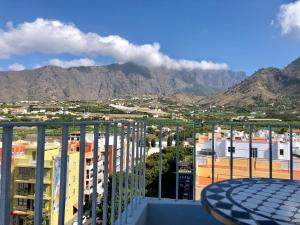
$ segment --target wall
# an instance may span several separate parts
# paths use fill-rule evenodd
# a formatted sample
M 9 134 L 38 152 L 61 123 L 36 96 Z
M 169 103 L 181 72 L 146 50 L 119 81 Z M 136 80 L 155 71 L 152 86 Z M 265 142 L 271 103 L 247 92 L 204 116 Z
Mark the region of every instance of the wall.
M 182 224 L 191 225 L 207 224 L 212 225 L 222 225 L 215 220 L 205 212 L 200 203 L 191 201 L 180 201 L 176 202 L 173 200 L 160 200 L 162 201 L 156 200 L 158 201 L 152 203 L 150 202 L 148 203 L 147 212 L 147 225 L 156 225 L 160 224 L 169 225 L 184 225 Z

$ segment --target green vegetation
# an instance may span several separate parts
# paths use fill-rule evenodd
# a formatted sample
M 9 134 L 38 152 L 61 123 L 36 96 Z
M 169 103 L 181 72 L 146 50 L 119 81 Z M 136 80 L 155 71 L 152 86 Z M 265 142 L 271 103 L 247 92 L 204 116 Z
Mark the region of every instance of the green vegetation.
M 176 181 L 175 173 L 176 169 L 176 147 L 167 147 L 162 150 L 163 155 L 162 164 L 162 197 L 167 198 L 175 198 L 175 189 L 174 189 Z M 159 153 L 155 153 L 147 157 L 146 166 L 146 173 L 145 177 L 146 183 L 146 197 L 158 197 L 158 190 L 159 158 Z M 180 161 L 186 159 L 190 159 L 192 155 L 193 148 L 180 146 L 179 149 L 179 157 Z
M 111 203 L 112 194 L 111 189 L 112 191 L 112 176 L 113 175 L 109 176 L 108 188 L 107 207 L 107 220 L 108 224 L 112 224 L 110 223 L 111 217 L 111 211 L 112 201 Z M 116 182 L 115 197 L 114 195 L 115 201 L 114 200 L 115 209 L 115 219 L 119 218 L 118 217 L 119 199 L 119 188 L 120 174 L 118 171 L 116 174 Z M 102 221 L 103 215 L 103 198 L 98 206 L 97 211 L 97 217 L 101 219 Z M 131 179 L 131 174 L 129 174 L 128 179 L 129 183 L 128 190 L 128 205 L 131 200 L 131 187 L 130 183 Z M 122 197 L 121 202 L 122 200 L 122 209 L 124 212 L 125 206 L 125 188 L 123 188 Z M 125 181 L 126 173 L 123 173 L 123 187 L 125 187 Z
M 34 216 L 32 215 L 28 215 L 26 218 L 26 225 L 34 225 Z M 41 225 L 46 225 L 47 223 L 45 219 L 44 217 Z

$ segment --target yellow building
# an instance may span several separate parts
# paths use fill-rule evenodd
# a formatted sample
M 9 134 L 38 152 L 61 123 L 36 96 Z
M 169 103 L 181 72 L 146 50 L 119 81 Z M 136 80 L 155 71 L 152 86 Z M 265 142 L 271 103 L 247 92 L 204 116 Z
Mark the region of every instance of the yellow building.
M 33 219 L 34 211 L 35 186 L 36 180 L 35 178 L 36 174 L 36 144 L 28 146 L 25 150 L 25 154 L 12 160 L 12 190 L 11 203 L 12 225 L 26 225 L 26 221 Z M 43 197 L 44 201 L 43 214 L 45 224 L 54 225 L 58 224 L 60 171 L 60 146 L 56 144 L 47 144 L 45 148 L 44 175 L 44 193 Z M 79 152 L 69 152 L 68 157 L 68 176 L 66 194 L 65 222 L 71 221 L 77 211 L 78 193 L 78 180 L 79 156 Z

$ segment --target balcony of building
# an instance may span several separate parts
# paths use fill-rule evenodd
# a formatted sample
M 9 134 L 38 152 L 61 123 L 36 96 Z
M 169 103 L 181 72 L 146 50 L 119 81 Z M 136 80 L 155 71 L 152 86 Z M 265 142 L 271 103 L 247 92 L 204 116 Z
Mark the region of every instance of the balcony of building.
M 230 127 L 229 148 L 225 149 L 224 156 L 219 152 L 218 137 L 216 133 L 216 124 L 208 124 L 211 134 L 206 141 L 212 146 L 204 148 L 199 134 L 203 131 L 202 124 L 188 124 L 191 128 L 191 136 L 188 141 L 181 141 L 180 131 L 184 130 L 182 125 L 175 123 L 171 125 L 174 132 L 167 133 L 176 141 L 171 152 L 165 152 L 162 143 L 168 138 L 163 131 L 162 124 L 157 125 L 158 150 L 155 154 L 158 169 L 153 171 L 156 181 L 154 189 L 155 193 L 148 192 L 146 179 L 148 154 L 147 134 L 147 124 L 142 122 L 131 123 L 127 122 L 115 123 L 95 121 L 91 122 L 45 122 L 23 123 L 0 123 L 3 131 L 3 145 L 1 171 L 0 225 L 10 225 L 12 210 L 31 212 L 34 216 L 34 225 L 41 225 L 45 207 L 43 202 L 53 203 L 55 201 L 44 194 L 44 184 L 53 183 L 53 179 L 48 182 L 43 178 L 47 172 L 43 169 L 47 166 L 44 160 L 45 138 L 45 130 L 50 126 L 59 126 L 62 130 L 61 136 L 60 167 L 54 169 L 60 170 L 59 185 L 59 198 L 55 209 L 58 217 L 57 225 L 70 224 L 66 219 L 68 205 L 72 205 L 73 221 L 77 221 L 79 225 L 83 224 L 81 219 L 86 213 L 87 203 L 84 198 L 84 194 L 91 196 L 90 209 L 91 216 L 87 224 L 97 224 L 160 225 L 190 225 L 207 224 L 216 225 L 221 223 L 207 213 L 201 204 L 200 195 L 202 188 L 209 184 L 227 179 L 258 176 L 263 177 L 291 179 L 299 179 L 298 159 L 295 155 L 293 139 L 287 139 L 285 152 L 287 158 L 280 160 L 273 151 L 278 150 L 278 157 L 282 152 L 280 148 L 275 147 L 272 135 L 266 138 L 269 147 L 264 151 L 268 152 L 266 160 L 259 158 L 261 154 L 255 154 L 252 139 L 254 126 L 263 126 L 255 124 L 224 124 Z M 22 179 L 34 185 L 34 194 L 30 193 L 26 198 L 18 193 L 12 193 L 11 186 L 12 182 L 20 182 L 19 178 L 11 179 L 12 153 L 13 128 L 20 126 L 37 126 L 37 150 L 36 163 L 31 168 L 30 173 L 23 173 Z M 70 126 L 78 126 L 80 130 L 80 145 L 78 163 L 74 168 L 78 169 L 78 189 L 69 189 L 68 184 L 70 180 L 68 172 L 75 173 L 68 163 L 68 131 Z M 239 156 L 237 147 L 233 152 L 233 126 L 239 126 L 248 129 L 248 149 L 242 151 L 248 151 L 248 155 Z M 92 166 L 93 170 L 85 174 L 84 147 L 87 127 L 93 128 L 94 140 L 94 156 L 87 166 Z M 98 162 L 99 135 L 104 139 L 104 164 Z M 167 154 L 172 154 L 174 160 L 172 171 L 166 171 L 164 160 Z M 191 162 L 187 165 L 181 158 L 180 145 L 185 146 L 190 151 L 187 159 Z M 287 128 L 287 132 L 291 135 L 294 124 L 279 124 Z M 112 162 L 108 161 L 110 144 L 114 152 Z M 276 125 L 262 124 L 268 127 L 270 135 Z M 165 189 L 165 180 L 171 182 L 169 189 Z M 112 163 L 113 169 L 109 175 L 108 163 Z M 100 175 L 98 168 L 103 164 L 103 170 Z M 19 205 L 15 205 L 16 199 L 22 199 Z M 71 198 L 78 197 L 75 204 Z M 52 203 L 46 206 L 51 211 Z M 172 179 L 166 179 L 165 174 L 172 177 Z M 14 203 L 10 201 L 13 194 Z M 89 183 L 84 185 L 84 181 Z

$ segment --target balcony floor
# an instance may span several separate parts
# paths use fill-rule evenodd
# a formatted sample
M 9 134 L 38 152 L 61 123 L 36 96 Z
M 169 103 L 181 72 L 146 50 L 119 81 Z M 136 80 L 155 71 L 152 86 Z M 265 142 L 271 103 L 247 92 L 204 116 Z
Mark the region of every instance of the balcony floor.
M 129 204 L 128 221 L 127 225 L 222 225 L 209 215 L 202 207 L 200 202 L 198 201 L 185 200 L 163 199 L 160 200 L 156 198 L 147 198 L 141 200 L 141 204 L 137 204 L 137 207 L 135 207 L 135 201 L 133 203 L 134 210 L 132 216 L 130 210 L 131 206 Z M 124 219 L 124 213 L 123 216 Z

